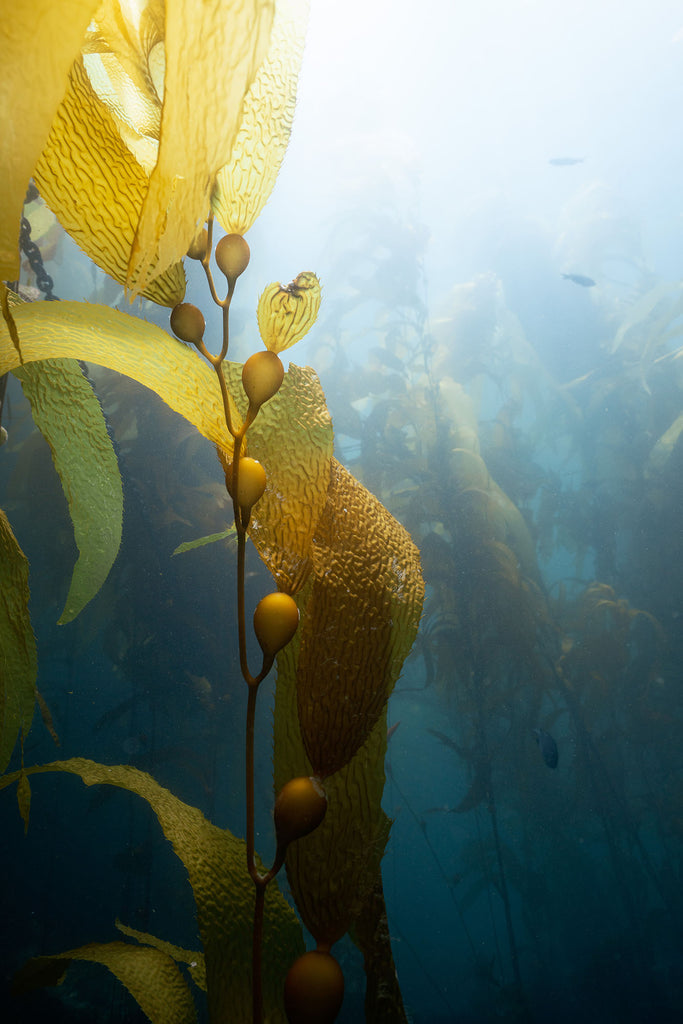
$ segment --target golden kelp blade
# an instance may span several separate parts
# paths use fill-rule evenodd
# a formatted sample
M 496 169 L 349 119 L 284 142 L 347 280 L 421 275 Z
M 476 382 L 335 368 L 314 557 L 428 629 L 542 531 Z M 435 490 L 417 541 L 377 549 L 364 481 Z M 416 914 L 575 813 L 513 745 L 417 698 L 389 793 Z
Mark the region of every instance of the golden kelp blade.
M 25 769 L 28 775 L 50 772 L 66 772 L 80 776 L 86 785 L 103 784 L 113 785 L 138 795 L 147 802 L 158 819 L 161 828 L 188 872 L 197 908 L 197 917 L 205 960 L 209 1018 L 213 1021 L 247 1021 L 251 1019 L 251 937 L 253 922 L 253 885 L 246 869 L 246 845 L 228 831 L 211 824 L 197 808 L 185 804 L 146 773 L 127 765 L 102 765 L 81 757 Z M 289 966 L 304 949 L 301 926 L 274 880 L 269 886 L 266 894 L 263 957 L 263 988 L 266 1019 L 278 1024 L 284 1024 L 282 997 L 284 978 Z M 20 773 L 16 772 L 0 778 L 0 790 L 19 780 Z
M 189 988 L 175 961 L 167 954 L 155 948 L 115 941 L 107 943 L 90 943 L 72 950 L 50 956 L 41 956 L 32 959 L 14 976 L 12 989 L 15 994 L 22 994 L 45 984 L 56 984 L 61 980 L 73 960 L 87 961 L 107 967 L 129 991 L 152 1024 L 193 1024 L 197 1020 L 195 1008 Z
M 22 358 L 26 363 L 51 357 L 77 358 L 119 371 L 155 391 L 172 408 L 181 414 L 230 458 L 233 440 L 227 431 L 221 397 L 214 371 L 189 347 L 182 344 L 155 325 L 104 306 L 67 302 L 34 302 L 15 307 L 13 314 L 20 342 L 20 353 L 14 346 L 6 322 L 0 320 L 0 375 L 19 366 Z M 327 497 L 330 461 L 333 448 L 332 426 L 320 384 L 313 371 L 290 366 L 280 391 L 262 410 L 249 432 L 249 451 L 267 466 L 268 487 L 252 518 L 251 535 L 261 555 L 282 588 L 294 594 L 309 572 L 312 538 Z M 241 384 L 241 365 L 225 364 L 230 390 L 246 400 Z M 238 406 L 232 405 L 232 419 L 236 425 L 242 422 Z
M 229 162 L 242 117 L 244 99 L 268 50 L 273 18 L 273 4 L 264 0 L 236 0 L 232 4 L 200 3 L 195 0 L 165 0 L 166 20 L 165 28 L 166 68 L 158 160 L 150 178 L 129 264 L 128 283 L 135 293 L 143 291 L 152 279 L 183 257 L 208 213 L 217 172 Z
M 28 562 L 14 536 L 5 514 L 0 510 L 0 763 L 0 772 L 4 772 L 10 760 L 19 732 L 28 733 L 34 709 L 37 668 L 36 645 L 29 614 Z
M 280 588 L 291 595 L 297 592 L 310 572 L 313 537 L 326 502 L 334 440 L 332 424 L 319 379 L 313 370 L 290 364 L 279 392 L 263 407 L 248 434 L 248 452 L 266 467 L 267 487 L 263 498 L 253 509 L 249 535 Z M 230 368 L 229 385 L 233 393 L 239 393 L 241 368 L 232 364 Z
M 318 941 L 334 943 L 345 934 L 361 911 L 376 878 L 389 833 L 389 822 L 381 807 L 384 782 L 384 758 L 386 750 L 386 717 L 383 713 L 366 742 L 346 766 L 325 781 L 328 809 L 323 823 L 314 832 L 289 847 L 286 863 L 288 879 L 297 907 L 305 925 Z M 291 777 L 311 774 L 310 762 L 306 758 L 297 724 L 296 692 L 290 672 L 290 658 L 278 659 L 278 679 L 274 733 L 275 743 L 275 781 L 277 790 Z
M 333 458 L 327 502 L 317 526 L 313 547 L 314 576 L 311 596 L 304 611 L 297 668 L 298 711 L 303 743 L 315 773 L 324 778 L 341 769 L 365 742 L 381 714 L 416 635 L 424 593 L 419 554 L 409 535 L 381 504 Z
M 27 0 L 17 4 L 4 4 L 0 29 L 2 72 L 0 79 L 0 108 L 3 112 L 3 128 L 0 138 L 0 179 L 4 185 L 0 214 L 0 280 L 16 280 L 19 276 L 20 258 L 18 241 L 22 208 L 29 180 L 46 140 L 56 110 L 63 97 L 70 67 L 79 50 L 89 21 L 98 4 L 97 0 Z
M 118 552 L 122 535 L 123 495 L 118 463 L 99 402 L 75 360 L 46 360 L 39 363 L 30 363 L 14 370 L 30 403 L 34 422 L 50 445 L 53 459 L 67 500 L 79 554 L 60 624 L 71 621 L 98 592 L 105 581 Z
M 269 51 L 245 99 L 241 126 L 234 144 L 230 161 L 218 174 L 211 209 L 225 231 L 244 235 L 254 223 L 272 192 L 289 140 L 294 113 L 298 77 L 302 60 L 309 5 L 307 0 L 278 0 Z
M 41 194 L 67 231 L 93 261 L 121 284 L 126 284 L 130 254 L 148 183 L 147 175 L 122 140 L 110 111 L 97 96 L 80 59 L 73 65 L 66 94 L 56 114 L 47 143 L 34 171 L 34 176 Z M 141 293 L 162 305 L 173 306 L 183 298 L 185 290 L 184 271 L 180 262 L 171 267 L 157 268 Z
M 303 338 L 314 324 L 319 311 L 321 300 L 321 287 L 317 276 L 311 272 L 302 272 L 286 287 L 275 283 L 268 286 L 260 296 L 257 309 L 257 316 L 260 334 L 266 348 L 276 353 L 285 350 Z
M 185 964 L 194 981 L 202 990 L 206 992 L 206 972 L 203 954 L 195 950 L 188 950 L 160 939 L 149 933 L 134 929 L 116 920 L 116 926 L 119 931 L 143 945 L 152 946 L 168 954 L 174 961 Z
M 228 451 L 232 452 L 232 440 L 226 428 L 222 401 L 214 372 L 192 349 L 176 340 L 156 325 L 100 305 L 66 301 L 58 303 L 42 302 L 27 303 L 13 309 L 13 315 L 19 335 L 21 352 L 24 362 L 60 357 L 79 359 L 105 366 L 131 377 L 153 390 L 172 408 L 196 426 L 204 436 Z M 12 342 L 6 323 L 0 322 L 0 375 L 20 365 L 20 357 Z M 236 423 L 241 422 L 236 407 L 232 412 Z
M 123 7 L 115 0 L 107 0 L 99 9 L 90 27 L 83 47 L 84 63 L 94 90 L 111 112 L 121 137 L 149 176 L 157 162 L 165 67 L 164 33 L 165 29 L 164 0 L 138 0 L 137 4 L 126 3 Z

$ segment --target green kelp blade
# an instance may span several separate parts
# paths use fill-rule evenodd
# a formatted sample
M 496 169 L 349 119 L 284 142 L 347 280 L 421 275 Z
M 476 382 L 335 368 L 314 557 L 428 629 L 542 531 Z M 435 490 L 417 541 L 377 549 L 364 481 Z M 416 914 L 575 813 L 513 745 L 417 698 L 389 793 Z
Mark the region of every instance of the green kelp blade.
M 198 809 L 184 803 L 143 771 L 124 765 L 103 765 L 81 757 L 25 769 L 27 775 L 57 771 L 79 775 L 86 785 L 106 783 L 136 793 L 148 803 L 156 815 L 164 833 L 187 870 L 194 895 L 206 966 L 207 1000 L 211 1022 L 251 1020 L 251 940 L 253 920 L 254 888 L 246 869 L 246 847 L 244 841 L 210 823 Z M 263 977 L 264 1017 L 272 1024 L 285 1024 L 282 994 L 285 976 L 290 965 L 304 950 L 301 924 L 273 880 L 268 887 L 266 896 L 263 953 Z M 19 780 L 19 772 L 0 778 L 0 790 Z
M 177 546 L 171 554 L 176 555 L 182 553 L 222 540 L 228 539 L 236 535 L 236 529 L 234 524 L 225 529 L 225 530 L 190 541 L 184 542 Z
M 31 405 L 34 422 L 49 444 L 68 504 L 79 554 L 63 612 L 59 620 L 60 625 L 73 620 L 100 589 L 107 577 L 118 552 L 122 536 L 123 494 L 117 459 L 99 402 L 75 360 L 45 360 L 39 363 L 31 363 L 14 370 Z
M 125 925 L 117 919 L 115 923 L 118 930 L 130 938 L 134 939 L 142 945 L 152 946 L 171 956 L 174 961 L 185 964 L 188 968 L 193 980 L 202 991 L 206 991 L 206 974 L 203 954 L 197 951 L 189 950 L 176 946 L 149 933 L 138 930 Z
M 36 643 L 29 614 L 28 562 L 15 538 L 5 514 L 0 509 L 0 653 L 0 772 L 5 772 L 20 730 L 26 735 L 30 727 L 35 703 L 37 667 Z
M 59 984 L 73 960 L 88 961 L 106 966 L 128 990 L 152 1024 L 195 1024 L 197 1019 L 195 1006 L 188 985 L 176 963 L 167 953 L 157 948 L 118 941 L 106 943 L 90 943 L 63 953 L 33 958 L 15 974 L 12 986 L 13 994 L 22 994 L 47 984 Z

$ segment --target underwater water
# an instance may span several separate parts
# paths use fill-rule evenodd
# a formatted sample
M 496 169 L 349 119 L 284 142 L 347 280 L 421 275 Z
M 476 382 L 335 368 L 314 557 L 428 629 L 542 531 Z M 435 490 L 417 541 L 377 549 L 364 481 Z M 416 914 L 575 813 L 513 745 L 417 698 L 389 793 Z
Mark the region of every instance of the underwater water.
M 382 865 L 389 934 L 407 1016 L 415 1024 L 509 1021 L 671 1022 L 683 1020 L 683 523 L 683 217 L 677 113 L 683 102 L 683 13 L 675 2 L 446 2 L 313 3 L 291 146 L 272 198 L 249 236 L 253 259 L 236 294 L 230 357 L 242 361 L 259 345 L 253 310 L 265 283 L 315 269 L 324 286 L 317 326 L 287 356 L 319 373 L 334 425 L 336 457 L 403 523 L 420 550 L 427 593 L 418 637 L 389 702 L 384 809 L 393 822 Z M 31 613 L 39 651 L 38 686 L 60 746 L 37 714 L 23 753 L 27 765 L 74 757 L 139 767 L 222 828 L 244 835 L 244 727 L 246 700 L 235 636 L 235 546 L 218 543 L 174 556 L 177 545 L 224 529 L 233 513 L 212 445 L 141 385 L 96 366 L 88 367 L 118 453 L 125 495 L 123 545 L 104 588 L 73 623 L 58 626 L 76 553 L 66 500 L 19 383 L 10 378 L 2 419 L 10 438 L 0 450 L 0 502 L 31 565 Z M 63 985 L 13 996 L 11 977 L 30 957 L 119 938 L 116 920 L 190 950 L 200 948 L 193 898 L 185 872 L 148 809 L 132 795 L 64 776 L 34 776 L 28 834 L 11 792 L 0 792 L 2 963 L 0 1018 L 18 1024 L 41 1020 L 117 1024 L 146 1019 L 123 987 L 102 968 L 75 964 Z M 120 288 L 105 279 L 34 204 L 35 231 L 58 296 L 127 307 Z M 260 698 L 256 731 L 256 846 L 266 859 L 273 852 L 272 685 Z M 365 1020 L 363 959 L 348 935 L 334 948 L 347 980 L 340 1023 Z M 252 608 L 271 583 L 253 548 L 248 553 L 246 602 Z M 196 268 L 189 268 L 188 297 L 208 307 Z M 166 327 L 168 312 L 146 304 L 138 311 Z M 209 330 L 218 331 L 219 315 L 206 308 Z

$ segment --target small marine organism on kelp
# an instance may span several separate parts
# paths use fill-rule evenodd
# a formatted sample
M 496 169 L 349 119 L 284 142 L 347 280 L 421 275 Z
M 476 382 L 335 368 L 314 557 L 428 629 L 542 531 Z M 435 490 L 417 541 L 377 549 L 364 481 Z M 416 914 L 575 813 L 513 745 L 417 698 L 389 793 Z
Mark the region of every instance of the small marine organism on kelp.
M 557 745 L 553 737 L 545 730 L 541 728 L 535 728 L 533 732 L 544 761 L 549 768 L 554 769 L 557 767 L 559 758 Z
M 563 273 L 562 277 L 582 287 L 594 287 L 597 283 L 591 278 L 584 275 L 571 273 L 569 274 Z

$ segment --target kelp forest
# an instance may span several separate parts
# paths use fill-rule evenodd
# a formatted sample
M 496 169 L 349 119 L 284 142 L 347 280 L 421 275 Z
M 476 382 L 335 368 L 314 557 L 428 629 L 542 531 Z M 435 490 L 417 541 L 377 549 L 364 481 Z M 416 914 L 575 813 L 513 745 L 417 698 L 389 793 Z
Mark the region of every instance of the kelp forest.
M 562 1022 L 678 1022 L 683 1014 L 681 680 L 683 657 L 683 291 L 650 264 L 641 224 L 596 180 L 585 184 L 558 231 L 526 225 L 518 247 L 536 247 L 535 289 L 502 244 L 487 263 L 436 288 L 429 273 L 430 227 L 401 195 L 416 185 L 408 162 L 396 164 L 372 203 L 350 183 L 343 202 L 327 215 L 324 270 L 294 265 L 266 207 L 297 128 L 295 106 L 309 19 L 305 0 L 202 4 L 194 0 L 71 0 L 58 6 L 32 0 L 3 20 L 6 67 L 0 354 L 0 810 L 2 825 L 2 1020 L 100 1024 L 256 1024 Z M 559 157 L 548 173 L 574 173 L 582 158 Z M 274 252 L 283 283 L 259 276 Z

